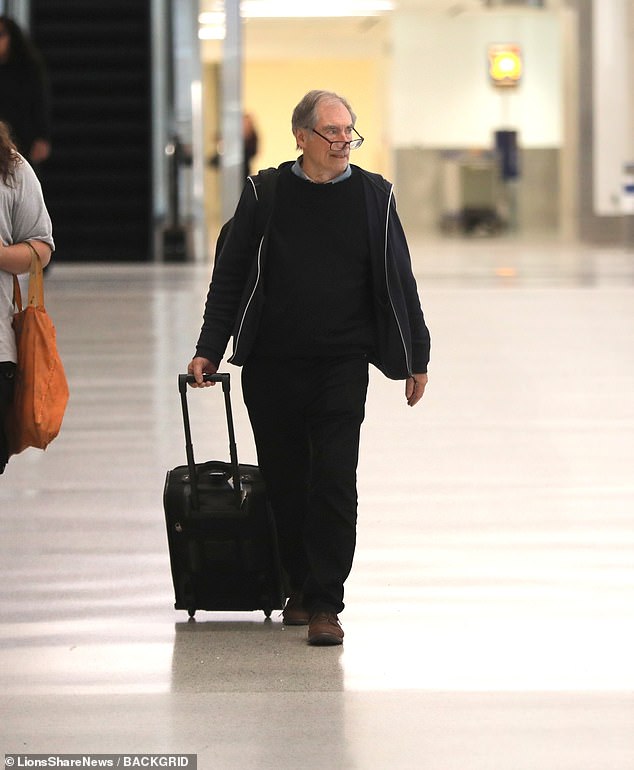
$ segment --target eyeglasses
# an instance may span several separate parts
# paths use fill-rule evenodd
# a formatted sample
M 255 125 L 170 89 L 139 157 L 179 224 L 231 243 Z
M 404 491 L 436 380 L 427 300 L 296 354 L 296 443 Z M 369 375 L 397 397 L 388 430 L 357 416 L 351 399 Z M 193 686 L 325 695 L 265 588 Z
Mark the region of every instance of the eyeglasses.
M 330 144 L 330 150 L 339 151 L 343 150 L 347 146 L 349 146 L 351 150 L 359 148 L 364 143 L 364 138 L 358 133 L 354 127 L 351 129 L 356 133 L 358 138 L 352 140 L 344 141 L 336 140 L 338 141 L 331 141 L 313 128 L 312 131 Z

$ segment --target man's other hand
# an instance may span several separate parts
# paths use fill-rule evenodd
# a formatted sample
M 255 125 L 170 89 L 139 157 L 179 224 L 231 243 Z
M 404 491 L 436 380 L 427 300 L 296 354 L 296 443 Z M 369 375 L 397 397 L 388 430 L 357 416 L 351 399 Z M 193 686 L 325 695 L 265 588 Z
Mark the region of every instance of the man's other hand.
M 415 406 L 422 397 L 424 393 L 428 380 L 428 375 L 425 373 L 420 373 L 410 376 L 406 381 L 406 386 L 405 393 L 408 406 Z

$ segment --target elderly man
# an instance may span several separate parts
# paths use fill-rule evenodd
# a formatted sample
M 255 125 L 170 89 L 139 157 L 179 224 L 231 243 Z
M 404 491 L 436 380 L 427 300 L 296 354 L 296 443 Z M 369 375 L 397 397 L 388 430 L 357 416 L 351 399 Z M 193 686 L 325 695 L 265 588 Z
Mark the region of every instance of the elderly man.
M 344 583 L 352 567 L 356 538 L 357 502 L 356 472 L 368 381 L 368 363 L 372 363 L 388 377 L 405 380 L 405 397 L 410 406 L 417 404 L 426 389 L 430 339 L 419 301 L 405 236 L 396 211 L 392 185 L 382 177 L 349 164 L 349 153 L 364 141 L 355 129 L 356 117 L 347 101 L 331 91 L 310 91 L 293 111 L 292 128 L 301 157 L 248 179 L 212 274 L 197 351 L 187 369 L 203 387 L 203 373 L 215 373 L 233 334 L 232 364 L 242 365 L 243 394 L 254 433 L 259 462 L 278 527 L 282 562 L 289 578 L 290 596 L 282 614 L 287 625 L 308 625 L 308 643 L 314 645 L 341 645 L 344 635 L 338 615 L 343 610 Z

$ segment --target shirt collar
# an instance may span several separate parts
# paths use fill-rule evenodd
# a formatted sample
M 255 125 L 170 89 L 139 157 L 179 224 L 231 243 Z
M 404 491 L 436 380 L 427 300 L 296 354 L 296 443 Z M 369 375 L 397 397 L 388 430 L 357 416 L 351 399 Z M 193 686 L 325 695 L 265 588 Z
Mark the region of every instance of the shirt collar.
M 301 158 L 298 158 L 292 166 L 291 171 L 297 176 L 309 182 L 314 183 L 305 173 L 300 162 Z M 334 184 L 343 181 L 351 176 L 352 171 L 350 165 L 348 165 L 343 173 L 325 183 L 328 184 Z

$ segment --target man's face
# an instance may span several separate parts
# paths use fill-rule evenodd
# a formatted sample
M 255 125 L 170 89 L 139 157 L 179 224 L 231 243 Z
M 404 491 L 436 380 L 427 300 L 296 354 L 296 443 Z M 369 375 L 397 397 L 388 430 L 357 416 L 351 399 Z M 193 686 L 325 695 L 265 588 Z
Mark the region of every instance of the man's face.
M 345 171 L 348 165 L 350 149 L 349 145 L 341 150 L 331 150 L 329 143 L 335 141 L 350 141 L 353 127 L 352 118 L 347 108 L 341 102 L 321 102 L 317 108 L 317 122 L 315 130 L 328 139 L 325 139 L 310 129 L 298 129 L 296 136 L 297 144 L 303 152 L 303 171 L 313 180 L 319 182 L 326 182 L 338 176 Z

